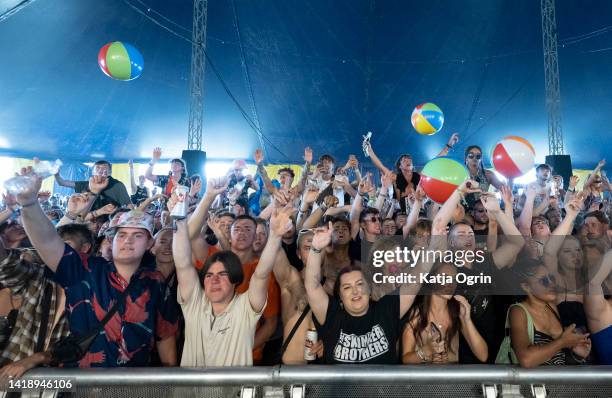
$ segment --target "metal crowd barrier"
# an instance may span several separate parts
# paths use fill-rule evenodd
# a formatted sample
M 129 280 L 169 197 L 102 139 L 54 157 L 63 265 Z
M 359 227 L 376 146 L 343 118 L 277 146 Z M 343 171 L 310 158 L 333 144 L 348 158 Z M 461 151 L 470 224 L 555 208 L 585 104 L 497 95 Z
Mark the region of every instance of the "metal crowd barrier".
M 49 388 L 42 390 L 40 386 L 54 387 L 49 383 L 54 380 L 56 385 L 70 383 L 71 396 L 110 398 L 137 397 L 222 397 L 261 398 L 284 397 L 292 398 L 353 397 L 487 397 L 572 397 L 612 397 L 612 366 L 566 366 L 525 369 L 509 366 L 471 365 L 448 365 L 393 366 L 349 365 L 324 366 L 310 365 L 303 366 L 248 367 L 240 368 L 143 368 L 75 369 L 39 368 L 28 373 L 19 381 L 21 386 L 32 387 L 36 384 L 40 389 L 26 388 L 23 396 L 38 396 L 51 397 L 65 394 Z

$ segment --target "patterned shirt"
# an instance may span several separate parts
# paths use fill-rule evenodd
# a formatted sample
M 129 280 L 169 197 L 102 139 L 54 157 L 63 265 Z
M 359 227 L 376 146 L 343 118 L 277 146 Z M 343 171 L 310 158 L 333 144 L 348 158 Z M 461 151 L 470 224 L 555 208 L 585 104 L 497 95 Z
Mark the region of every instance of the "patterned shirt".
M 142 366 L 148 365 L 155 342 L 177 335 L 178 325 L 176 308 L 166 297 L 166 288 L 163 275 L 155 269 L 154 257 L 150 253 L 146 253 L 138 269 L 131 278 L 131 287 L 123 302 L 118 303 L 118 310 L 104 327 L 104 333 L 100 333 L 93 342 L 87 354 L 78 363 L 64 363 L 65 367 L 99 367 Z M 63 256 L 54 275 L 54 279 L 66 289 L 66 303 L 71 333 L 83 336 L 95 328 L 111 308 L 119 295 L 128 287 L 128 282 L 118 274 L 114 264 L 99 257 L 84 258 L 66 244 Z
M 167 196 L 171 196 L 172 192 L 177 185 L 183 185 L 181 186 L 191 187 L 191 183 L 190 179 L 186 176 L 182 175 L 177 184 L 173 180 L 170 175 L 157 175 L 157 182 L 154 184 L 162 188 L 162 193 Z
M 25 358 L 35 353 L 41 327 L 43 321 L 42 306 L 46 288 L 51 290 L 49 310 L 47 321 L 47 331 L 43 350 L 47 348 L 63 337 L 68 335 L 68 327 L 66 317 L 62 315 L 56 323 L 59 296 L 62 288 L 45 276 L 45 266 L 34 249 L 14 249 L 9 251 L 7 256 L 0 264 L 0 285 L 10 289 L 12 294 L 22 296 L 22 303 L 13 330 L 6 347 L 2 352 L 0 361 L 2 365 Z

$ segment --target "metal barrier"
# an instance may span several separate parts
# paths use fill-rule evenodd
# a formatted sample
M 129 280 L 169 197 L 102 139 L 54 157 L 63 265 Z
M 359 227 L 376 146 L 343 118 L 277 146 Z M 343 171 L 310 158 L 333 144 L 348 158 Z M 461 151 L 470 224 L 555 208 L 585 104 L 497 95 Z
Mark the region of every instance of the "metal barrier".
M 166 397 L 170 396 L 237 397 L 362 397 L 432 397 L 436 396 L 511 397 L 612 397 L 612 366 L 544 367 L 529 369 L 507 366 L 468 365 L 442 366 L 431 365 L 411 366 L 343 366 L 310 366 L 245 367 L 241 368 L 143 368 L 75 369 L 39 368 L 30 372 L 20 380 L 26 382 L 31 380 L 39 384 L 53 380 L 72 381 L 75 396 L 110 398 L 119 397 Z M 53 396 L 52 391 L 46 391 L 44 396 Z

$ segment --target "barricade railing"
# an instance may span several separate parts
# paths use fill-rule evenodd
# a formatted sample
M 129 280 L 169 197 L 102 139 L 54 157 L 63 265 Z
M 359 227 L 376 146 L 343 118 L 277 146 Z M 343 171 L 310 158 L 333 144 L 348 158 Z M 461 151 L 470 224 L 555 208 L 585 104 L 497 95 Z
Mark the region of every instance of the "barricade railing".
M 454 391 L 452 386 L 473 386 L 460 391 L 471 391 L 468 396 L 532 396 L 541 397 L 546 396 L 546 389 L 556 388 L 562 395 L 557 394 L 548 396 L 612 396 L 612 366 L 564 366 L 527 369 L 511 366 L 473 365 L 434 365 L 400 366 L 374 365 L 342 365 L 328 366 L 311 365 L 301 366 L 201 368 L 137 368 L 81 369 L 39 368 L 29 372 L 19 380 L 22 387 L 37 386 L 39 390 L 46 389 L 48 395 L 54 388 L 50 381 L 70 382 L 70 389 L 78 396 L 97 396 L 108 398 L 133 395 L 137 391 L 150 398 L 160 394 L 167 396 L 171 389 L 174 396 L 190 396 L 194 388 L 200 388 L 199 396 L 224 396 L 233 388 L 243 397 L 303 397 L 342 396 L 344 390 L 350 396 L 373 395 L 390 396 L 389 391 L 398 391 L 399 396 L 436 396 L 437 390 Z M 502 385 L 518 386 L 512 394 L 518 394 L 521 390 L 523 395 L 504 395 Z M 598 388 L 598 392 L 585 393 L 590 388 Z M 206 389 L 220 387 L 209 394 Z

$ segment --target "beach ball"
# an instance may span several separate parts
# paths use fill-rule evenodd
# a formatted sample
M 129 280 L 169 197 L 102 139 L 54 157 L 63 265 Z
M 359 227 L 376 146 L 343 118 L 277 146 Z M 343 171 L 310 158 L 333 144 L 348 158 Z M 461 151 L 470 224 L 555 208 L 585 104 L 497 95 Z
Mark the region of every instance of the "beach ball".
M 98 56 L 98 63 L 103 72 L 108 76 L 117 80 L 127 81 L 136 79 L 142 74 L 144 66 L 144 61 L 140 52 L 134 47 L 127 43 L 116 41 L 107 44 L 100 49 Z
M 526 173 L 533 167 L 535 158 L 535 151 L 533 146 L 524 138 L 516 136 L 506 136 L 494 146 L 492 156 L 492 162 L 495 170 L 507 178 L 513 178 L 518 177 Z
M 411 122 L 414 128 L 419 134 L 426 135 L 432 135 L 439 131 L 443 127 L 444 121 L 444 116 L 440 108 L 436 105 L 432 103 L 424 103 L 415 107 L 412 113 Z
M 468 178 L 468 173 L 465 166 L 455 160 L 445 157 L 439 157 L 431 160 L 426 164 L 421 173 L 420 184 L 429 198 L 440 204 L 444 203 L 462 182 Z

